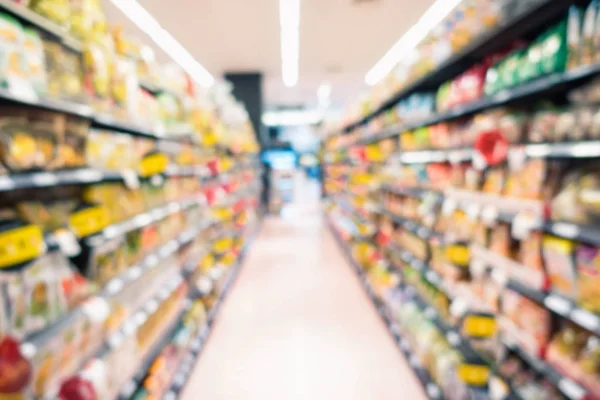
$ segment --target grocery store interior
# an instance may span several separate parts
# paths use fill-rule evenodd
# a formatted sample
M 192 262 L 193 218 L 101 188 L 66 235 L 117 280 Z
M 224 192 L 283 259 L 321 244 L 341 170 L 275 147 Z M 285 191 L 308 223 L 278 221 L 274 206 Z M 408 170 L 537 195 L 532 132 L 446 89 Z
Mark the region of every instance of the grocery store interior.
M 0 0 L 0 400 L 301 400 L 600 400 L 600 0 L 13 0 Z

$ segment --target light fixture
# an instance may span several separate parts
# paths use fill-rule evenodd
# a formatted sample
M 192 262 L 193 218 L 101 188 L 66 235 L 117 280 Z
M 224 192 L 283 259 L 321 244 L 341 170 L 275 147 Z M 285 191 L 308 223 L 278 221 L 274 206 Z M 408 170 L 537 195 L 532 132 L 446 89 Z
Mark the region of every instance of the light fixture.
M 324 116 L 323 113 L 316 110 L 287 110 L 283 111 L 269 111 L 262 114 L 262 123 L 267 126 L 288 126 L 311 125 L 321 122 Z
M 200 85 L 204 87 L 209 87 L 214 83 L 215 79 L 185 48 L 164 29 L 160 25 L 156 19 L 140 4 L 135 0 L 111 0 L 114 6 L 121 10 L 127 17 L 143 31 L 168 55 L 185 71 L 189 74 L 192 79 Z
M 280 24 L 280 37 L 282 68 L 282 77 L 284 84 L 288 87 L 292 87 L 297 84 L 299 75 L 299 39 L 300 17 L 300 0 L 279 0 Z
M 402 58 L 406 58 L 427 35 L 463 0 L 436 0 L 434 4 L 426 11 L 416 24 L 411 27 L 395 44 L 377 63 L 365 76 L 365 82 L 369 85 L 374 85 L 381 81 L 394 67 Z

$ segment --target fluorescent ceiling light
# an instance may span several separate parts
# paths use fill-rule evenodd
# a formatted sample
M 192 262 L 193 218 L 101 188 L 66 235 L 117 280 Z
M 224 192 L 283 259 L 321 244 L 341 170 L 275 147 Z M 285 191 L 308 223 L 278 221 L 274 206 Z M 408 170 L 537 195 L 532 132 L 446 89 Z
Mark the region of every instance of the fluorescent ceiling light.
M 436 0 L 436 2 L 427 10 L 416 24 L 411 27 L 365 76 L 365 82 L 369 85 L 374 85 L 381 81 L 394 67 L 402 58 L 406 58 L 427 35 L 463 0 Z
M 164 29 L 163 29 L 155 18 L 135 0 L 111 0 L 112 3 L 119 9 L 134 23 L 143 31 L 167 54 L 188 73 L 193 80 L 203 87 L 210 87 L 215 81 L 214 77 L 176 40 Z
M 299 75 L 299 39 L 300 17 L 300 0 L 279 0 L 280 22 L 280 37 L 282 68 L 282 76 L 284 84 L 288 87 L 292 87 L 297 84 Z
M 316 110 L 290 110 L 286 111 L 272 111 L 263 113 L 262 118 L 263 124 L 267 126 L 287 126 L 310 125 L 319 123 L 323 118 L 323 114 Z

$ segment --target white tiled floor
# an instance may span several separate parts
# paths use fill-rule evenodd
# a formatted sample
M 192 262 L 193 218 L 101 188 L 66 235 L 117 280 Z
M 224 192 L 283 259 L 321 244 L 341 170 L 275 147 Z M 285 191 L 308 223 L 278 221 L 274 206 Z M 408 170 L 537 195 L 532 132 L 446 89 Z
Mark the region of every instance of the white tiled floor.
M 420 386 L 386 329 L 341 253 L 313 204 L 308 207 L 294 208 L 285 219 L 271 217 L 264 220 L 259 238 L 252 244 L 239 276 L 221 310 L 207 345 L 182 396 L 183 400 L 326 400 L 380 400 L 395 399 L 419 400 L 426 399 Z

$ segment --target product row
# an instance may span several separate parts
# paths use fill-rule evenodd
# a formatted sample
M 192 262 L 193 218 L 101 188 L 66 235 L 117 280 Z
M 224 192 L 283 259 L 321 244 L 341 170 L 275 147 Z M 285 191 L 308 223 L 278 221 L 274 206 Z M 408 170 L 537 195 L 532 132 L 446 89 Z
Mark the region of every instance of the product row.
M 181 323 L 180 316 L 189 306 L 187 298 L 203 294 L 202 302 L 208 307 L 213 304 L 228 271 L 238 258 L 257 219 L 257 193 L 242 197 L 243 205 L 236 201 L 237 212 L 224 212 L 223 208 L 231 208 L 230 203 L 203 211 L 197 207 L 175 213 L 160 221 L 114 238 L 100 237 L 82 243 L 81 253 L 69 259 L 59 252 L 52 251 L 14 271 L 5 270 L 2 275 L 3 299 L 1 307 L 4 339 L 0 347 L 13 350 L 17 337 L 25 337 L 21 347 L 23 354 L 16 350 L 16 356 L 7 361 L 6 368 L 14 368 L 15 363 L 23 363 L 24 371 L 0 389 L 1 393 L 24 396 L 28 398 L 55 398 L 59 391 L 66 391 L 61 400 L 71 400 L 69 385 L 92 384 L 99 398 L 115 398 L 135 375 L 145 376 L 152 360 L 160 354 L 156 346 Z M 200 314 L 197 324 L 203 324 Z
M 3 33 L 0 37 L 0 51 L 4 56 L 0 68 L 0 82 L 5 89 L 2 95 L 3 101 L 35 106 L 85 118 L 88 122 L 93 119 L 96 124 L 153 136 L 180 138 L 193 137 L 195 141 L 211 147 L 219 143 L 234 151 L 256 152 L 256 139 L 245 109 L 231 96 L 231 87 L 219 83 L 209 90 L 199 88 L 181 68 L 175 65 L 160 66 L 151 47 L 142 44 L 120 27 L 109 28 L 101 1 L 97 0 L 65 1 L 37 0 L 28 2 L 31 9 L 49 21 L 39 22 L 40 18 L 30 18 L 27 13 L 18 11 L 28 5 L 11 4 L 1 5 L 7 13 L 0 13 L 0 26 Z M 62 34 L 56 37 L 62 26 L 83 41 L 76 49 L 66 45 Z M 48 25 L 50 21 L 61 25 L 48 34 Z M 49 126 L 42 129 L 44 137 L 54 129 L 65 129 Z
M 502 51 L 487 55 L 481 62 L 475 64 L 466 71 L 439 87 L 437 92 L 411 94 L 396 105 L 370 121 L 369 125 L 362 125 L 341 136 L 335 136 L 330 140 L 338 142 L 334 147 L 346 146 L 353 143 L 358 139 L 378 134 L 384 127 L 402 125 L 409 129 L 411 125 L 416 127 L 434 124 L 437 115 L 443 117 L 447 114 L 446 120 L 452 120 L 462 113 L 465 105 L 476 104 L 479 100 L 507 92 L 505 102 L 511 99 L 506 89 L 517 88 L 538 78 L 597 64 L 600 33 L 598 13 L 598 2 L 593 1 L 583 9 L 575 6 L 571 8 L 567 17 L 540 34 L 532 41 L 516 41 L 509 45 Z M 571 95 L 573 106 L 563 107 L 564 96 L 538 96 L 542 101 L 532 110 L 526 110 L 535 114 L 544 113 L 559 114 L 562 124 L 555 135 L 547 140 L 557 140 L 568 139 L 574 127 L 573 138 L 581 139 L 586 135 L 593 137 L 595 131 L 592 126 L 592 120 L 597 108 L 587 105 L 595 103 L 597 82 L 584 90 L 577 91 Z M 560 107 L 544 104 L 548 97 L 560 100 Z M 559 93 L 570 86 L 561 87 L 560 78 L 548 85 L 554 85 Z M 443 132 L 446 125 L 461 125 L 461 120 L 453 124 L 441 124 L 439 130 Z M 579 82 L 575 78 L 570 87 L 576 87 Z M 585 118 L 580 124 L 577 120 L 579 115 Z M 447 112 L 453 110 L 457 111 L 457 116 Z M 456 138 L 454 145 L 463 142 Z M 420 131 L 417 136 L 421 137 L 424 133 Z M 548 88 L 540 87 L 540 91 Z

